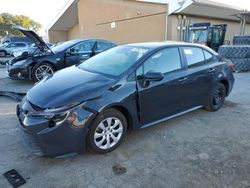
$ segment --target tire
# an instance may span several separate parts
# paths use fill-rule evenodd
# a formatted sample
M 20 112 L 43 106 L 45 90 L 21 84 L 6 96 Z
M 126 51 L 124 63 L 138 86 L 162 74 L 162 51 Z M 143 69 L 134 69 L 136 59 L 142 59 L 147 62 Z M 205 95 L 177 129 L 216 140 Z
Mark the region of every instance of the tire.
M 250 45 L 250 35 L 237 35 L 239 36 L 234 36 L 233 41 L 233 45 Z
M 1 50 L 0 53 L 0 57 L 6 57 L 7 53 L 6 51 Z
M 245 72 L 250 71 L 250 58 L 246 58 L 242 59 L 230 59 L 234 65 L 234 70 L 238 72 Z
M 225 86 L 221 83 L 218 83 L 216 87 L 213 90 L 208 98 L 208 101 L 206 106 L 205 107 L 206 110 L 211 111 L 216 111 L 220 109 L 224 103 L 226 95 L 226 90 Z
M 36 64 L 32 69 L 32 80 L 35 82 L 40 81 L 46 76 L 54 73 L 55 72 L 55 68 L 53 67 L 54 66 L 48 63 L 39 63 L 41 64 Z M 40 75 L 41 72 L 41 77 Z
M 110 152 L 117 148 L 121 143 L 126 133 L 127 127 L 127 121 L 125 117 L 122 113 L 117 110 L 113 109 L 108 109 L 103 112 L 99 114 L 93 122 L 89 129 L 87 137 L 87 146 L 89 150 L 95 153 L 102 154 Z M 113 138 L 117 138 L 116 142 Z M 108 139 L 110 143 L 110 145 L 108 145 L 108 144 Z M 111 126 L 110 128 L 109 130 L 109 126 Z M 115 126 L 113 125 L 118 124 Z
M 221 56 L 227 58 L 231 59 L 232 58 L 246 58 L 250 57 L 250 45 L 222 45 L 224 46 L 220 46 L 218 52 Z
M 26 57 L 30 54 L 27 52 L 23 52 L 21 56 Z

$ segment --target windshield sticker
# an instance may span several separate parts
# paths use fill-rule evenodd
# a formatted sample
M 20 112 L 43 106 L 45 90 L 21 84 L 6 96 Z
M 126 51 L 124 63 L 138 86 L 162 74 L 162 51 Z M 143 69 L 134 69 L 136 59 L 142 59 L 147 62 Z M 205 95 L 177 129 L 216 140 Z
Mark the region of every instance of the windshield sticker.
M 187 55 L 193 55 L 193 54 L 192 50 L 188 49 L 184 49 L 184 53 Z
M 139 48 L 133 48 L 132 51 L 134 52 L 143 53 L 143 54 L 148 51 L 147 49 Z

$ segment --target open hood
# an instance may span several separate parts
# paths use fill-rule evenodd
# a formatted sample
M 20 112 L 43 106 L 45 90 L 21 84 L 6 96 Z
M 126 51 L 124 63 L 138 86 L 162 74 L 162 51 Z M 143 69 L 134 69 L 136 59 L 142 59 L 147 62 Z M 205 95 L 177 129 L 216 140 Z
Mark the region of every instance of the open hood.
M 52 52 L 52 51 L 47 45 L 34 31 L 26 29 L 18 25 L 12 25 L 11 27 L 14 29 L 16 29 L 23 33 L 26 36 L 33 42 L 34 42 L 39 49 L 43 52 L 45 51 L 49 51 Z

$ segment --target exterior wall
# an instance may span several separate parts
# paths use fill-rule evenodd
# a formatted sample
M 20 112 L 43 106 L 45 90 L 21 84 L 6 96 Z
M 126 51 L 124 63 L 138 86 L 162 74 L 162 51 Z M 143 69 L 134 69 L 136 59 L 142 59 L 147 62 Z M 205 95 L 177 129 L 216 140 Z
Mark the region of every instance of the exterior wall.
M 221 24 L 227 24 L 227 29 L 225 39 L 226 40 L 230 41 L 232 44 L 233 36 L 235 35 L 239 35 L 240 29 L 240 21 L 238 22 L 231 21 L 225 20 L 214 19 L 197 17 L 187 16 L 187 20 L 188 18 L 190 20 L 190 24 L 198 22 L 209 22 L 212 24 L 210 25 Z M 178 26 L 178 16 L 176 15 L 170 15 L 168 19 L 168 40 L 179 40 L 177 28 Z M 246 26 L 246 34 L 250 34 L 250 26 L 248 23 Z
M 160 41 L 164 40 L 165 32 L 165 28 L 167 5 L 162 4 L 148 3 L 139 2 L 123 0 L 80 0 L 78 3 L 79 23 L 80 33 L 80 37 L 88 37 L 99 38 L 116 41 L 119 43 L 142 42 L 143 41 Z M 111 23 L 115 21 L 115 28 L 111 28 Z
M 68 40 L 70 40 L 75 39 L 80 37 L 79 28 L 79 24 L 77 24 L 73 26 L 68 32 Z
M 49 40 L 51 43 L 55 43 L 60 41 L 64 41 L 68 40 L 68 32 L 66 31 L 53 31 L 49 30 Z

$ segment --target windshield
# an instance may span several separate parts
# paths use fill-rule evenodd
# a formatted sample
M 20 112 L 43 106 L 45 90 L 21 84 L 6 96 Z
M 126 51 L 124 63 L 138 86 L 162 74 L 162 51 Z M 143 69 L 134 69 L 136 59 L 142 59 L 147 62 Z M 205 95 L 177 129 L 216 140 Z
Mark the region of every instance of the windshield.
M 208 30 L 192 30 L 189 36 L 189 42 L 200 43 L 206 43 L 207 41 Z
M 114 76 L 118 76 L 125 72 L 126 71 L 140 58 L 150 49 L 145 48 L 129 46 L 119 46 L 117 47 L 116 47 L 101 53 L 81 63 L 81 64 L 77 66 L 82 69 L 87 71 L 100 73 L 109 75 Z
M 73 45 L 76 44 L 76 41 L 66 41 L 68 42 L 64 42 L 61 44 L 57 45 L 53 47 L 51 47 L 52 51 L 56 53 L 63 51 L 67 49 Z

